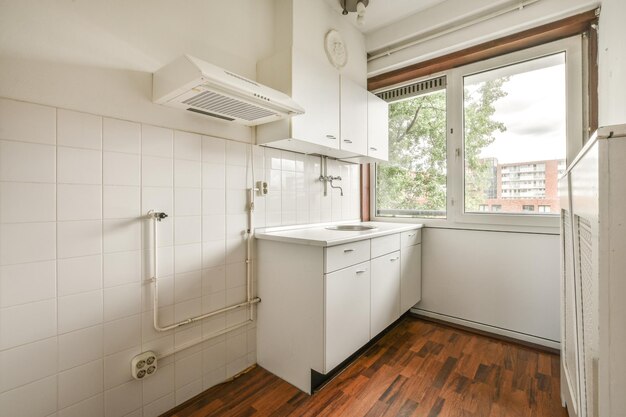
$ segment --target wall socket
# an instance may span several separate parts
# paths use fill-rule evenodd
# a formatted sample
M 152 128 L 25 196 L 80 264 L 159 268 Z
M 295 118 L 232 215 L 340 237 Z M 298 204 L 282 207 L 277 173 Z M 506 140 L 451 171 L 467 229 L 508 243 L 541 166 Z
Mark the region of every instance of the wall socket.
M 154 352 L 150 351 L 146 351 L 134 357 L 131 362 L 131 373 L 134 378 L 139 380 L 144 379 L 149 376 L 154 374 L 157 369 L 157 356 Z
M 257 181 L 256 185 L 257 193 L 258 196 L 266 196 L 268 193 L 268 183 L 264 181 Z

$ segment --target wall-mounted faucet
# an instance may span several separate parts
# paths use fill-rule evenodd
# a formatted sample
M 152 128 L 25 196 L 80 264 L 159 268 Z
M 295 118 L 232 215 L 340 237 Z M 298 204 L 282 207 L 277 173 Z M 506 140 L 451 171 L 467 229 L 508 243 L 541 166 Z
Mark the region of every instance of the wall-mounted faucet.
M 320 181 L 327 182 L 329 183 L 331 188 L 340 190 L 340 195 L 343 196 L 343 191 L 341 186 L 337 186 L 333 184 L 333 181 L 340 181 L 343 179 L 339 176 L 320 176 Z

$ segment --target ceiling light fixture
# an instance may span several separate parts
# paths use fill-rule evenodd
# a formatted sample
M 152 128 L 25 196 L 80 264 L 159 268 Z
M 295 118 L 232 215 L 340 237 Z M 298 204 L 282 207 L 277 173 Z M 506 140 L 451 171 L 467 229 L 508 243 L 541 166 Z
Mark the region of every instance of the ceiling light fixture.
M 342 14 L 347 15 L 351 12 L 357 13 L 356 22 L 358 26 L 363 26 L 365 23 L 365 16 L 366 8 L 369 4 L 369 0 L 339 0 L 342 8 Z

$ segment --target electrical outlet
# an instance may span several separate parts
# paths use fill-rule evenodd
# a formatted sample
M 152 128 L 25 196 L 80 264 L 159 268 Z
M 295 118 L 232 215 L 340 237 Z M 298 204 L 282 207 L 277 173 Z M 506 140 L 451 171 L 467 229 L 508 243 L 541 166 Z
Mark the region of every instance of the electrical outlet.
M 157 369 L 157 356 L 153 351 L 148 351 L 139 354 L 132 359 L 131 364 L 131 373 L 134 378 L 139 380 L 144 379 L 149 376 L 154 374 Z
M 257 181 L 256 185 L 257 193 L 258 196 L 266 196 L 268 193 L 268 183 L 264 181 Z

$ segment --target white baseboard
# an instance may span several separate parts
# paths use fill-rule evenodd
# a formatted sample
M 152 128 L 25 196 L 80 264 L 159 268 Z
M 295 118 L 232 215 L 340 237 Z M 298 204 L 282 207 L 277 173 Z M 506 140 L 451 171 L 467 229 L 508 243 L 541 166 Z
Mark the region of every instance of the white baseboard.
M 488 325 L 443 314 L 420 309 L 414 307 L 409 311 L 412 313 L 423 316 L 479 330 L 503 336 L 510 338 L 543 346 L 554 349 L 560 350 L 560 342 L 547 339 L 526 334 Z

